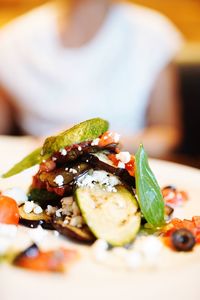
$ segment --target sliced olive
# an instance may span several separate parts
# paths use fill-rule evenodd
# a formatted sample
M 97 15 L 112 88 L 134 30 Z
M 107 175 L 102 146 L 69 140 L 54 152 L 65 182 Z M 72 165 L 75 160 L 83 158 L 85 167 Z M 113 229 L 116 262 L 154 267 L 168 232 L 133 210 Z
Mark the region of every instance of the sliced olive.
M 188 230 L 183 228 L 184 229 L 181 229 L 174 231 L 171 238 L 172 238 L 172 243 L 174 247 L 177 251 L 185 251 L 183 252 L 191 251 L 193 248 L 195 244 L 195 238 L 191 231 Z

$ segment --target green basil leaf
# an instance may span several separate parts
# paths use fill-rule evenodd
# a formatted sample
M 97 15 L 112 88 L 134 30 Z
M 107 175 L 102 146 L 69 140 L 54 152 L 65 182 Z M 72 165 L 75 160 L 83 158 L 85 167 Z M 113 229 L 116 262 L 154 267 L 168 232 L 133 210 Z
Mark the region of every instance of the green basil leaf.
M 9 171 L 2 175 L 3 178 L 7 178 L 15 175 L 37 164 L 40 164 L 44 158 L 41 155 L 42 148 L 39 148 L 35 150 L 23 159 L 18 163 L 12 167 Z
M 155 227 L 161 227 L 164 223 L 164 202 L 162 194 L 160 188 L 156 179 L 149 165 L 148 161 L 148 157 L 142 145 L 141 145 L 135 156 L 136 162 L 136 175 L 135 173 L 136 181 L 136 192 L 141 210 L 147 222 Z

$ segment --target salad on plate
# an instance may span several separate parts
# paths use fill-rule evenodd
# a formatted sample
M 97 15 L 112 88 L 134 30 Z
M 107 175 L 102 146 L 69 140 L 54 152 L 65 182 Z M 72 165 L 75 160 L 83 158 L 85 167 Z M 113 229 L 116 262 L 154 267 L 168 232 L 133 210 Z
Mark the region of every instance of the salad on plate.
M 185 192 L 177 190 L 174 186 L 168 186 L 161 189 L 148 163 L 148 157 L 142 144 L 135 155 L 121 149 L 120 136 L 116 133 L 109 131 L 109 123 L 99 117 L 80 123 L 56 136 L 48 137 L 41 148 L 35 150 L 1 176 L 6 179 L 36 165 L 39 166 L 26 195 L 15 187 L 0 193 L 0 241 L 2 232 L 5 236 L 14 233 L 20 225 L 27 227 L 31 230 L 38 228 L 43 231 L 51 231 L 74 241 L 74 247 L 79 243 L 84 243 L 91 247 L 97 260 L 103 261 L 106 253 L 116 253 L 135 267 L 141 258 L 141 251 L 148 256 L 153 253 L 155 258 L 161 247 L 168 247 L 173 251 L 191 251 L 196 244 L 200 243 L 200 217 L 195 216 L 190 220 L 172 219 L 174 209 L 188 200 Z M 16 266 L 39 271 L 54 271 L 59 272 L 65 270 L 65 265 L 76 261 L 79 256 L 78 250 L 61 248 L 45 251 L 35 243 L 12 256 L 11 263 Z M 5 248 L 0 255 L 5 258 L 9 252 L 9 246 Z M 133 250 L 140 248 L 140 252 Z

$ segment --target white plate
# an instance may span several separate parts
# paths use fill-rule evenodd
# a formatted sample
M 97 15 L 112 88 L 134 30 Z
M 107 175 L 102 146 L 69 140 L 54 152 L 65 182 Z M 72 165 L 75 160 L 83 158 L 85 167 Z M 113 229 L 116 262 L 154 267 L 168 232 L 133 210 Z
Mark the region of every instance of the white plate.
M 90 248 L 86 246 L 78 246 L 62 239 L 57 239 L 52 236 L 47 238 L 43 242 L 49 245 L 55 245 L 55 241 L 69 246 L 78 247 L 82 255 L 81 260 L 74 266 L 69 271 L 66 275 L 60 275 L 40 274 L 13 268 L 6 265 L 0 265 L 0 299 L 3 300 L 45 299 L 50 300 L 73 299 L 84 299 L 88 300 L 93 299 L 137 299 L 158 299 L 195 300 L 200 299 L 200 247 L 196 247 L 195 251 L 191 253 L 177 253 L 167 250 L 157 268 L 149 268 L 133 271 L 115 268 L 111 268 L 97 263 L 91 258 Z M 178 216 L 188 218 L 194 215 L 200 215 L 200 171 L 195 169 L 167 162 L 152 160 L 150 162 L 161 186 L 173 184 L 189 193 L 190 200 L 183 209 L 177 212 Z M 1 174 L 35 147 L 35 141 L 28 138 L 16 138 L 0 137 L 0 172 Z M 0 190 L 4 190 L 9 187 L 18 186 L 26 190 L 31 180 L 31 175 L 36 171 L 32 169 L 6 180 L 0 179 Z M 22 233 L 20 243 L 25 243 Z

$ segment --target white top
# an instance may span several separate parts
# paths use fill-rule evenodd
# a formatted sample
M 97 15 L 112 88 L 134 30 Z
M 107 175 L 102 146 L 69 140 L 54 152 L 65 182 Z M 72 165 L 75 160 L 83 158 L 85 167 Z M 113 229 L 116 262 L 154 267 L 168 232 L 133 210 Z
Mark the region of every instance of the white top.
M 154 83 L 159 73 L 175 56 L 181 45 L 181 36 L 167 19 L 156 12 L 140 6 L 129 4 L 118 4 L 113 6 L 104 24 L 95 37 L 88 43 L 80 48 L 64 48 L 61 44 L 57 32 L 57 11 L 54 6 L 46 5 L 36 9 L 26 15 L 19 18 L 0 31 L 0 81 L 16 99 L 19 110 L 19 121 L 23 129 L 29 134 L 40 135 L 48 134 L 60 127 L 67 126 L 97 116 L 110 120 L 111 128 L 120 133 L 134 133 L 145 126 L 145 115 L 149 97 Z

